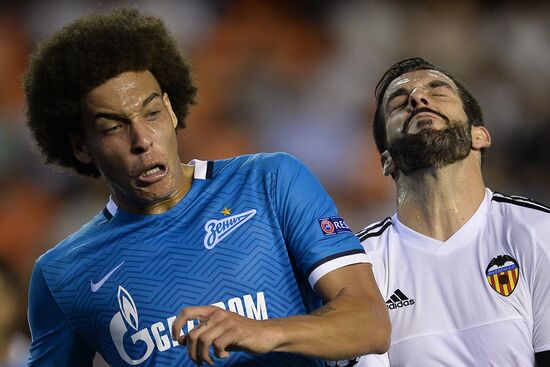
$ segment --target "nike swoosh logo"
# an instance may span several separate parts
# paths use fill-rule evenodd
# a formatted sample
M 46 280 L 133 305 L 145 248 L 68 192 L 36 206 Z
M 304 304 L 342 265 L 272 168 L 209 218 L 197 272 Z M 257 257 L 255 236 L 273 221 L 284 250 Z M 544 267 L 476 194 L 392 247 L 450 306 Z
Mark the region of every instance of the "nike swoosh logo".
M 97 292 L 116 270 L 124 264 L 124 261 L 117 266 L 113 269 L 99 281 L 95 283 L 91 280 L 90 279 L 90 284 L 91 292 L 93 293 Z

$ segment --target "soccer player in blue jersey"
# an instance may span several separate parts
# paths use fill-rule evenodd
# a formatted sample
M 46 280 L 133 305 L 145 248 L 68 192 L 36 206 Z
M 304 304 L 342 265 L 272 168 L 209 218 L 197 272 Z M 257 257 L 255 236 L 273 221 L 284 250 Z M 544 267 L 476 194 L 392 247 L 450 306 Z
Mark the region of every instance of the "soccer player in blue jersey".
M 183 165 L 178 158 L 176 131 L 183 126 L 190 105 L 194 102 L 195 90 L 187 65 L 161 21 L 133 10 L 124 9 L 105 15 L 91 15 L 76 20 L 42 44 L 32 57 L 25 81 L 29 126 L 47 161 L 71 168 L 81 174 L 103 178 L 112 194 L 105 209 L 84 226 L 37 260 L 30 285 L 29 319 L 32 335 L 30 366 L 90 366 L 97 352 L 112 366 L 187 366 L 204 363 L 221 366 L 321 366 L 324 360 L 344 359 L 367 353 L 384 353 L 389 343 L 389 319 L 382 298 L 375 284 L 369 258 L 340 215 L 329 197 L 309 171 L 293 157 L 281 153 L 242 156 L 218 161 L 198 161 Z

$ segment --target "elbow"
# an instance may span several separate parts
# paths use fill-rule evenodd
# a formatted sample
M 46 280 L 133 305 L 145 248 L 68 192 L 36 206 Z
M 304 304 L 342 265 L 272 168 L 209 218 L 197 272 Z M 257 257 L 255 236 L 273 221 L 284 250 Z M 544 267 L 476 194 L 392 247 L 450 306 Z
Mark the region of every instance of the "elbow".
M 381 318 L 379 325 L 376 326 L 376 330 L 374 334 L 373 342 L 369 354 L 382 354 L 387 352 L 390 346 L 391 342 L 391 324 L 389 318 L 387 314 L 387 310 L 384 310 L 386 316 Z
M 365 329 L 366 333 L 364 334 L 366 342 L 364 344 L 363 354 L 382 354 L 388 351 L 391 343 L 391 324 L 388 311 L 385 305 L 381 305 L 371 309 L 374 311 L 371 315 L 370 321 Z
M 349 354 L 340 359 L 350 358 L 350 356 L 359 356 L 375 354 L 378 355 L 386 353 L 390 347 L 391 341 L 391 328 L 389 320 L 377 320 L 376 322 L 372 322 L 367 326 L 362 327 L 361 336 L 353 339 L 354 345 L 353 349 L 349 351 Z
M 384 327 L 380 337 L 380 339 L 376 349 L 375 349 L 373 353 L 376 354 L 381 354 L 386 353 L 389 349 L 391 342 L 391 325 L 388 319 L 387 325 Z

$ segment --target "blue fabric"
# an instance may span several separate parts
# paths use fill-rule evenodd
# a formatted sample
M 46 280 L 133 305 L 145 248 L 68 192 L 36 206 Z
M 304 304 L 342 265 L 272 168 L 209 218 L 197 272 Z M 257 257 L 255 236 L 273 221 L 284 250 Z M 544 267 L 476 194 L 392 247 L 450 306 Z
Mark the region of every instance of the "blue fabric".
M 321 300 L 312 290 L 307 281 L 307 274 L 324 259 L 355 251 L 364 251 L 352 232 L 327 236 L 320 227 L 319 219 L 337 216 L 335 205 L 315 178 L 302 164 L 288 154 L 277 153 L 243 156 L 213 162 L 212 178 L 195 179 L 189 192 L 175 207 L 160 215 L 134 215 L 119 209 L 112 216 L 101 213 L 81 229 L 37 260 L 31 284 L 29 317 L 33 336 L 31 355 L 31 366 L 89 366 L 95 350 L 112 366 L 193 366 L 185 348 L 174 343 L 170 337 L 170 328 L 175 317 L 185 306 L 213 304 L 255 319 L 269 319 L 307 313 L 321 304 Z M 295 355 L 275 353 L 260 356 L 235 351 L 228 360 L 216 360 L 216 365 L 309 366 L 320 366 L 322 362 Z
M 29 309 L 28 316 L 33 340 L 30 350 L 30 361 L 32 365 L 41 366 L 91 366 L 95 352 L 77 336 L 57 303 L 53 298 L 44 279 L 40 265 L 37 264 L 33 272 L 30 287 Z

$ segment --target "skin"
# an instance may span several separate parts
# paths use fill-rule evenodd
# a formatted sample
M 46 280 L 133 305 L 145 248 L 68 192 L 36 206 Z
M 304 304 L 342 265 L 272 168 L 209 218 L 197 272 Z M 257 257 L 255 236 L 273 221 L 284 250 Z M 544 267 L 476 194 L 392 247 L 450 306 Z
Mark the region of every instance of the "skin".
M 117 205 L 125 211 L 143 214 L 162 213 L 177 204 L 190 189 L 194 169 L 179 163 L 175 130 L 177 122 L 167 95 L 162 93 L 156 79 L 149 71 L 122 73 L 90 91 L 82 101 L 84 136 L 74 135 L 70 137 L 75 156 L 83 163 L 95 164 L 104 178 Z M 370 353 L 384 353 L 389 346 L 390 326 L 387 309 L 376 285 L 370 264 L 356 264 L 330 272 L 318 281 L 315 288 L 327 303 L 323 308 L 309 315 L 258 321 L 242 317 L 237 314 L 211 306 L 196 306 L 185 308 L 177 317 L 173 325 L 172 334 L 182 345 L 186 345 L 189 356 L 195 362 L 212 364 L 213 360 L 209 353 L 209 346 L 213 345 L 218 357 L 226 358 L 231 350 L 244 350 L 255 353 L 276 351 L 297 353 L 327 359 L 344 359 Z M 190 319 L 201 320 L 202 324 L 183 337 L 179 335 L 184 324 Z M 152 181 L 143 178 L 143 171 L 160 164 L 164 169 Z
M 488 130 L 481 126 L 471 126 L 472 143 L 470 154 L 463 160 L 438 169 L 420 170 L 408 176 L 400 174 L 399 170 L 388 151 L 382 152 L 381 159 L 384 175 L 390 175 L 395 179 L 397 192 L 397 214 L 400 221 L 408 227 L 420 233 L 443 242 L 448 239 L 469 220 L 481 204 L 485 196 L 485 186 L 481 171 L 481 149 L 490 148 L 491 140 Z M 432 70 L 420 70 L 404 74 L 390 83 L 384 95 L 384 112 L 389 143 L 400 134 L 413 134 L 424 128 L 444 129 L 446 124 L 440 116 L 428 113 L 415 115 L 406 127 L 408 117 L 418 109 L 427 107 L 446 116 L 450 119 L 467 123 L 467 119 L 457 87 L 452 80 L 440 72 Z M 550 351 L 535 353 L 536 366 L 549 365 Z
M 75 156 L 83 163 L 95 165 L 103 176 L 118 207 L 128 212 L 142 214 L 156 214 L 164 212 L 177 204 L 187 193 L 192 183 L 193 167 L 182 165 L 177 152 L 177 142 L 175 129 L 177 121 L 167 94 L 163 94 L 155 77 L 148 71 L 141 72 L 124 72 L 90 91 L 82 101 L 84 136 L 72 135 L 70 138 Z M 155 166 L 162 167 L 161 171 L 148 177 L 144 177 L 144 171 Z
M 440 241 L 447 241 L 475 212 L 485 197 L 485 186 L 481 171 L 481 149 L 491 147 L 490 133 L 482 126 L 471 126 L 472 147 L 469 155 L 461 161 L 436 169 L 420 170 L 408 176 L 400 173 L 388 150 L 382 153 L 381 158 L 384 175 L 392 175 L 396 181 L 397 199 L 397 214 L 400 221 L 409 228 Z M 467 124 L 467 118 L 456 84 L 443 73 L 432 70 L 420 70 L 404 74 L 392 81 L 384 94 L 383 105 L 387 131 L 388 143 L 401 134 L 414 134 L 424 129 L 446 129 L 447 123 L 439 114 L 446 116 L 449 120 Z M 418 109 L 426 107 L 438 113 L 425 112 L 414 114 Z M 412 115 L 411 121 L 407 125 L 407 119 Z
M 356 264 L 330 272 L 317 282 L 315 289 L 327 302 L 323 307 L 308 315 L 304 315 L 260 321 L 249 319 L 213 306 L 186 307 L 177 317 L 172 327 L 172 337 L 182 345 L 186 345 L 190 358 L 198 364 L 205 362 L 211 365 L 215 362 L 209 352 L 209 347 L 213 346 L 216 357 L 227 358 L 232 350 L 245 350 L 253 353 L 284 352 L 296 353 L 329 360 L 345 359 L 371 353 L 380 354 L 385 352 L 389 346 L 390 325 L 387 309 L 381 296 L 377 289 L 370 264 Z M 181 328 L 191 319 L 201 320 L 201 325 L 186 335 L 180 335 Z

